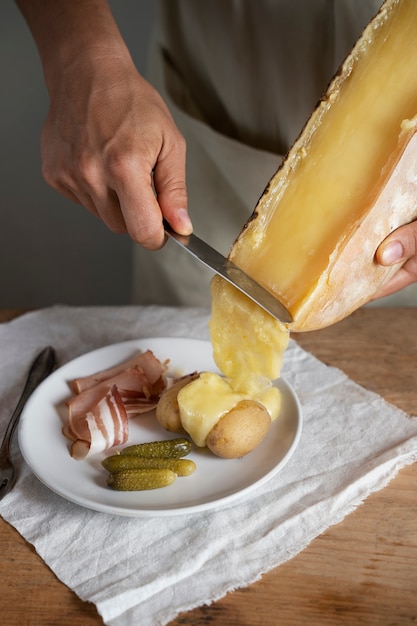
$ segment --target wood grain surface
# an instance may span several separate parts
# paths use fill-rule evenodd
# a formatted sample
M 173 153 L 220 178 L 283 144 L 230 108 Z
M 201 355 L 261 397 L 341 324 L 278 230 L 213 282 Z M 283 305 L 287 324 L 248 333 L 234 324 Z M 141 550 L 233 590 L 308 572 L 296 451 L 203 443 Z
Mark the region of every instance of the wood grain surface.
M 397 626 L 417 623 L 417 465 L 412 465 L 403 469 L 385 489 L 371 496 L 354 512 L 315 540 L 295 558 L 267 574 L 257 583 L 229 594 L 219 601 L 180 615 L 169 626 L 297 626 L 370 625 Z M 358 311 L 342 322 L 328 329 L 294 336 L 301 346 L 326 363 L 340 368 L 356 381 L 409 413 L 417 415 L 417 309 L 366 308 Z M 84 602 L 58 580 L 33 549 L 13 528 L 0 519 L 0 575 L 2 583 L 0 598 L 1 622 L 7 626 L 90 626 L 104 624 L 94 606 Z M 15 310 L 2 310 L 0 314 L 0 321 L 6 322 L 22 312 Z

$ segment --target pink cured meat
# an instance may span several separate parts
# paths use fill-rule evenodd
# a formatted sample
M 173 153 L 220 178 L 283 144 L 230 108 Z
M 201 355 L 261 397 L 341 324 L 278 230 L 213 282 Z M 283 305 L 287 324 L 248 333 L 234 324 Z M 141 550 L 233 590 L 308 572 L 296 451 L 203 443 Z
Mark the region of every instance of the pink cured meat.
M 71 449 L 71 456 L 76 459 L 80 460 L 97 453 L 117 445 L 125 443 L 128 438 L 128 417 L 121 397 L 115 384 L 84 417 L 80 417 L 73 425 L 72 433 L 75 439 Z
M 71 384 L 77 393 L 67 401 L 68 413 L 68 421 L 63 430 L 64 435 L 72 441 L 71 455 L 78 460 L 127 441 L 128 437 L 128 419 L 149 411 L 156 407 L 161 393 L 166 387 L 166 373 L 169 361 L 163 363 L 157 359 L 151 351 L 147 351 L 134 356 L 115 366 L 75 380 Z
M 123 371 L 117 375 L 110 379 L 99 382 L 92 387 L 88 388 L 72 397 L 67 403 L 69 411 L 69 421 L 70 425 L 80 417 L 84 415 L 104 396 L 109 389 L 116 385 L 121 396 L 146 397 L 149 395 L 147 391 L 149 384 L 148 379 L 140 368 L 133 367 Z
M 111 379 L 128 369 L 133 368 L 140 368 L 146 376 L 148 381 L 152 385 L 158 381 L 167 370 L 167 362 L 163 363 L 156 358 L 152 351 L 148 350 L 139 353 L 117 365 L 112 367 L 87 376 L 76 379 L 71 383 L 76 394 L 80 393 L 88 389 L 105 380 Z

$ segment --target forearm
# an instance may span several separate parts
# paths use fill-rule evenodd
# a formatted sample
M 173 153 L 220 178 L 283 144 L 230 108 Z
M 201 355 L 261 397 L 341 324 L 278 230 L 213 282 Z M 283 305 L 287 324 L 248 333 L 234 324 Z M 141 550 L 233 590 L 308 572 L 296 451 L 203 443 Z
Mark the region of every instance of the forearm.
M 61 73 L 85 62 L 88 57 L 95 60 L 112 57 L 125 58 L 130 58 L 129 53 L 113 17 L 107 0 L 15 0 L 29 27 L 39 52 L 44 72 L 47 87 L 50 92 L 58 77 L 57 74 Z

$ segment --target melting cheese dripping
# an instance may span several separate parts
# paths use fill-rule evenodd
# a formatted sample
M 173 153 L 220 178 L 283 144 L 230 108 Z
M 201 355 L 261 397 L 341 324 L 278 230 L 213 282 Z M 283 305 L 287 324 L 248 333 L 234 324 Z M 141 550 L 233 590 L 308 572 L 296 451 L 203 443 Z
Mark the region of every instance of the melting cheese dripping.
M 224 376 L 210 372 L 206 372 L 179 392 L 178 399 L 182 424 L 197 445 L 204 446 L 208 434 L 215 423 L 241 400 L 251 399 L 261 403 L 267 409 L 272 421 L 278 416 L 281 402 L 279 390 L 271 383 L 280 376 L 283 355 L 289 340 L 289 332 L 286 326 L 274 318 L 222 278 L 215 276 L 211 283 L 212 304 L 210 331 L 215 363 Z

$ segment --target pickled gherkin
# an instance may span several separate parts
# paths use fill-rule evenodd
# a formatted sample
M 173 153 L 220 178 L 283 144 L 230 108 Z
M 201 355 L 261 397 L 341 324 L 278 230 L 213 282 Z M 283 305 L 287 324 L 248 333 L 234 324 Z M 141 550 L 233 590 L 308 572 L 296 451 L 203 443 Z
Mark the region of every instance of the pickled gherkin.
M 149 458 L 180 458 L 190 453 L 192 446 L 191 442 L 185 438 L 176 438 L 176 439 L 137 444 L 135 444 L 125 447 L 121 452 L 122 455 L 139 456 Z
M 109 475 L 107 480 L 107 484 L 114 489 L 120 491 L 129 491 L 150 490 L 168 486 L 176 480 L 177 474 L 168 469 L 141 469 L 139 470 L 132 469 L 125 470 Z
M 169 469 L 179 476 L 187 476 L 193 473 L 196 467 L 192 460 L 180 458 L 175 458 L 143 457 L 125 454 L 117 454 L 105 458 L 102 462 L 103 467 L 111 473 L 116 473 L 124 470 L 135 469 Z
M 137 491 L 155 489 L 168 486 L 174 482 L 178 476 L 187 476 L 195 472 L 196 466 L 192 460 L 182 458 L 191 452 L 192 444 L 187 438 L 178 438 L 171 440 L 156 441 L 127 446 L 118 453 L 104 459 L 101 464 L 109 473 L 107 484 L 112 488 L 119 491 Z

